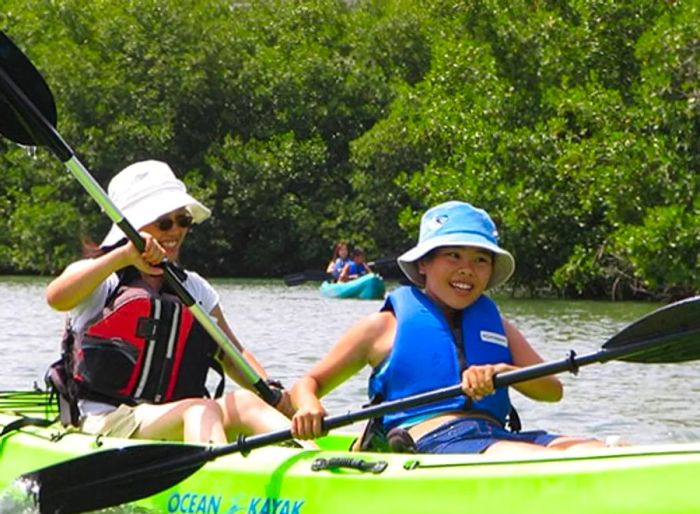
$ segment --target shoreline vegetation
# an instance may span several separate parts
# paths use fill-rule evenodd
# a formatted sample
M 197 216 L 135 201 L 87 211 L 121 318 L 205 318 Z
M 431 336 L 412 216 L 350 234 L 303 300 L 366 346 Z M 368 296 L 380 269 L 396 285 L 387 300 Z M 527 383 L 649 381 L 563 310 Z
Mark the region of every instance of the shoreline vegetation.
M 449 199 L 466 200 L 493 213 L 504 245 L 518 262 L 511 287 L 498 293 L 518 296 L 667 301 L 700 293 L 700 6 L 697 2 L 649 0 L 551 2 L 362 0 L 259 1 L 241 4 L 222 0 L 117 0 L 44 2 L 4 0 L 0 25 L 44 75 L 57 101 L 59 130 L 102 185 L 126 163 L 150 157 L 167 161 L 215 214 L 210 224 L 195 230 L 183 263 L 211 277 L 278 277 L 325 263 L 335 240 L 347 239 L 365 248 L 369 258 L 400 254 L 416 238 L 420 213 L 428 206 Z M 80 237 L 101 238 L 110 221 L 46 149 L 24 149 L 0 139 L 0 272 L 9 275 L 54 275 L 80 254 Z

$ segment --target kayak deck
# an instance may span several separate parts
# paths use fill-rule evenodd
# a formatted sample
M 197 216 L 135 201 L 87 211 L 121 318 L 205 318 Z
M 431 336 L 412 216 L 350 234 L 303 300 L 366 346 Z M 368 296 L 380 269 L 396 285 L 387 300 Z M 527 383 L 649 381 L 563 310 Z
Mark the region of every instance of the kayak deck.
M 482 508 L 491 513 L 575 514 L 580 513 L 700 513 L 700 497 L 694 488 L 700 476 L 700 444 L 675 444 L 617 448 L 574 454 L 550 454 L 524 459 L 495 458 L 482 455 L 429 455 L 358 453 L 346 451 L 355 434 L 337 432 L 318 440 L 322 450 L 314 451 L 278 446 L 260 447 L 246 456 L 238 454 L 225 456 L 208 463 L 200 470 L 172 488 L 136 503 L 155 512 L 182 512 L 271 514 L 358 513 L 382 512 L 421 513 L 434 512 L 449 513 Z M 150 442 L 88 436 L 53 423 L 50 427 L 26 426 L 0 437 L 0 490 L 21 474 L 77 456 L 103 449 L 136 445 Z M 19 420 L 16 415 L 0 412 L 0 428 Z M 375 466 L 370 471 L 362 471 L 353 466 Z

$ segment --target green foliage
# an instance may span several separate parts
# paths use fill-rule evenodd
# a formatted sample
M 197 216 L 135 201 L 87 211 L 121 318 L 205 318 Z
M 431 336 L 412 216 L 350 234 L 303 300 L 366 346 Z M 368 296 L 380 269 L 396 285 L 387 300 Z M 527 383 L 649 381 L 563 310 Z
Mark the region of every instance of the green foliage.
M 447 199 L 464 199 L 489 210 L 499 225 L 503 244 L 515 254 L 518 266 L 510 287 L 531 292 L 551 291 L 570 296 L 629 298 L 671 298 L 699 292 L 700 223 L 698 198 L 700 158 L 700 6 L 693 0 L 470 1 L 336 0 L 233 2 L 226 0 L 4 0 L 0 23 L 44 74 L 57 100 L 60 132 L 102 185 L 121 168 L 142 157 L 165 159 L 214 212 L 212 220 L 194 230 L 184 258 L 187 265 L 213 275 L 275 276 L 323 264 L 335 240 L 348 238 L 367 248 L 370 258 L 396 254 L 414 243 L 423 209 Z M 44 149 L 31 156 L 0 140 L 0 208 L 4 214 L 0 236 L 0 270 L 52 274 L 78 256 L 78 235 L 102 236 L 110 224 L 71 176 Z
M 357 167 L 391 173 L 381 181 L 410 196 L 399 218 L 404 228 L 416 235 L 420 213 L 429 205 L 456 197 L 488 209 L 502 228 L 503 243 L 514 252 L 519 263 L 512 285 L 534 292 L 555 287 L 561 294 L 598 297 L 677 296 L 697 291 L 695 258 L 683 258 L 679 276 L 668 283 L 653 278 L 650 263 L 615 247 L 631 231 L 643 241 L 662 226 L 650 222 L 657 210 L 681 202 L 689 214 L 698 192 L 698 111 L 671 104 L 673 98 L 683 99 L 693 106 L 700 82 L 697 71 L 698 32 L 696 7 L 687 2 L 669 5 L 657 2 L 591 2 L 538 4 L 483 1 L 448 9 L 450 32 L 433 43 L 433 64 L 422 83 L 402 88 L 387 117 L 357 141 L 355 156 Z M 684 253 L 697 255 L 697 239 L 692 239 L 697 221 L 693 216 L 681 216 L 663 228 L 677 232 L 686 227 Z
M 65 174 L 54 161 L 49 161 L 48 156 L 30 150 L 8 149 L 0 154 L 0 168 L 6 170 L 0 177 L 0 187 L 3 192 L 0 209 L 3 214 L 0 231 L 0 268 L 3 272 L 40 273 L 51 273 L 61 270 L 55 264 L 73 260 L 79 250 L 79 242 L 75 235 L 75 227 L 79 227 L 83 222 L 75 202 L 66 202 L 59 190 L 66 184 Z M 30 166 L 35 165 L 36 171 Z
M 228 258 L 218 264 L 220 268 L 213 271 L 225 272 L 227 267 L 249 269 L 254 276 L 278 275 L 284 272 L 289 260 L 299 259 L 296 266 L 301 265 L 308 256 L 314 256 L 321 250 L 316 232 L 312 230 L 316 210 L 324 208 L 315 193 L 328 187 L 323 172 L 326 159 L 325 147 L 319 138 L 297 141 L 292 133 L 278 135 L 264 142 L 252 140 L 246 142 L 228 137 L 221 146 L 213 148 L 207 158 L 207 162 L 213 173 L 216 195 L 209 200 L 215 212 L 224 212 L 237 221 L 234 226 L 216 218 L 208 235 L 212 240 L 227 247 L 212 248 L 208 254 L 226 254 Z M 207 255 L 207 244 L 203 240 L 197 249 L 204 250 L 202 257 Z

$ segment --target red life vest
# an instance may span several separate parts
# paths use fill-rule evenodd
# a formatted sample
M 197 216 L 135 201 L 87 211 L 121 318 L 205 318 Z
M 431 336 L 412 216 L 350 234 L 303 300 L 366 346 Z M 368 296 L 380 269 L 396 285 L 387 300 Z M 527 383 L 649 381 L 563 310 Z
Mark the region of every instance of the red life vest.
M 140 278 L 128 284 L 120 284 L 107 301 L 101 315 L 80 334 L 74 334 L 72 348 L 68 348 L 70 378 L 77 384 L 78 397 L 116 404 L 125 403 L 134 404 L 143 401 L 162 403 L 184 398 L 209 396 L 206 386 L 207 374 L 210 366 L 222 374 L 221 364 L 214 359 L 218 346 L 184 304 L 173 294 L 154 291 Z M 217 392 L 223 391 L 223 380 Z

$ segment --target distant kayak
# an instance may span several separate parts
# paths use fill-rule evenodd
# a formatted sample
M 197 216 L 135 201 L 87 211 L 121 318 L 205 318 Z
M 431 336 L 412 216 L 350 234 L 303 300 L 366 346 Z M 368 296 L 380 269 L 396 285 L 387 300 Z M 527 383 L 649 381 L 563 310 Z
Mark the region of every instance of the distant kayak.
M 345 298 L 368 299 L 383 299 L 386 291 L 383 279 L 378 275 L 370 273 L 348 282 L 334 282 L 324 281 L 320 287 L 320 291 L 323 296 L 330 298 Z

